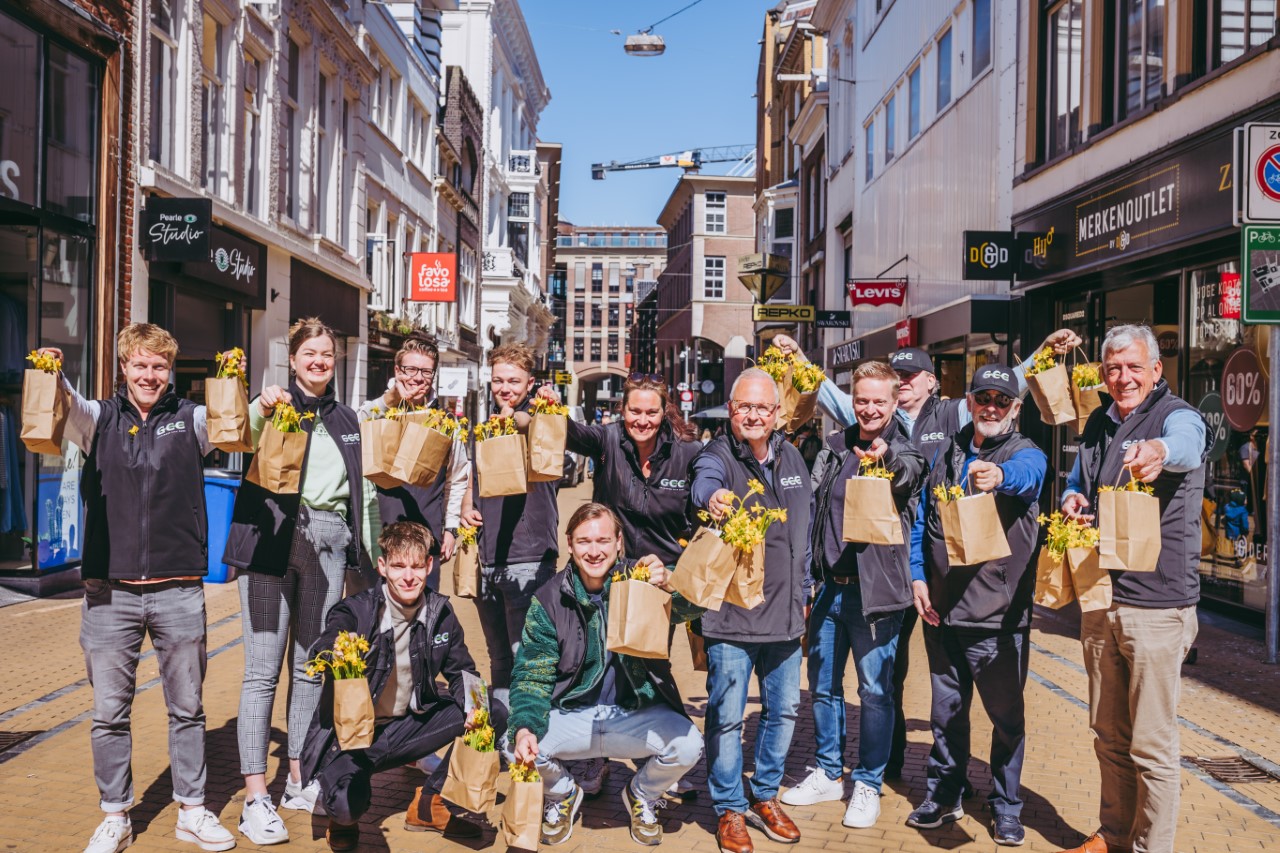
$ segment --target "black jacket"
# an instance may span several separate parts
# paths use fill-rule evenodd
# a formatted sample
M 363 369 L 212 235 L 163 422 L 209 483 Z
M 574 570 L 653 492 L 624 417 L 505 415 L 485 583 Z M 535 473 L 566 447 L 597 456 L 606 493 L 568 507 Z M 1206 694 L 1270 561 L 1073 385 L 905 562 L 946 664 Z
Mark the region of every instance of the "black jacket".
M 82 491 L 85 508 L 82 577 L 105 580 L 135 580 L 207 575 L 207 525 L 201 445 L 195 430 L 195 404 L 176 395 L 170 387 L 143 420 L 123 388 L 114 397 L 100 401 L 101 410 L 82 475 Z
M 476 673 L 473 660 L 466 646 L 463 631 L 446 596 L 426 588 L 424 604 L 410 628 L 410 655 L 414 686 L 409 706 L 412 712 L 423 712 L 438 703 L 453 703 L 465 709 L 465 694 L 462 672 Z M 379 583 L 370 589 L 344 599 L 330 610 L 323 633 L 308 652 L 309 658 L 326 649 L 331 649 L 340 631 L 351 631 L 369 638 L 370 650 L 365 656 L 366 676 L 375 705 L 396 663 L 393 630 L 384 624 L 385 584 Z M 334 731 L 332 712 L 332 679 L 326 675 L 323 697 L 312 720 L 303 748 L 302 761 L 303 779 L 312 780 L 341 752 Z M 438 676 L 446 681 L 448 690 L 442 693 L 437 682 Z
M 232 520 L 223 562 L 238 568 L 279 577 L 286 573 L 302 494 L 277 494 L 245 479 L 241 484 L 233 507 Z M 368 552 L 368 543 L 362 543 L 364 502 L 360 432 L 357 416 L 351 408 L 336 401 L 331 384 L 321 397 L 309 397 L 292 380 L 288 389 L 296 409 L 302 414 L 314 412 L 317 420 L 323 423 L 341 452 L 346 468 L 350 494 L 346 519 L 351 535 L 346 555 L 347 570 L 360 570 L 371 583 L 376 577 Z M 308 434 L 307 451 L 309 456 L 313 420 L 302 420 L 301 427 Z M 303 475 L 305 479 L 307 461 L 304 456 Z
M 484 523 L 478 535 L 480 561 L 485 567 L 503 566 L 521 563 L 540 563 L 557 560 L 558 555 L 558 484 L 554 482 L 528 483 L 526 494 L 487 498 L 480 498 L 479 485 L 485 473 L 475 464 L 471 481 L 472 505 L 480 510 Z M 526 398 L 515 410 L 528 413 L 531 398 Z M 476 460 L 474 434 L 471 439 L 471 458 Z
M 620 422 L 585 426 L 569 420 L 567 449 L 596 460 L 592 500 L 614 508 L 622 520 L 626 552 L 638 555 L 653 554 L 672 566 L 683 550 L 678 540 L 689 538 L 691 527 L 688 516 L 690 465 L 702 448 L 700 442 L 679 440 L 665 421 L 659 429 L 656 447 L 650 457 L 650 476 L 644 477 L 635 444 Z
M 943 400 L 931 395 L 926 401 L 914 425 L 910 440 L 920 451 L 929 465 L 934 465 L 938 455 L 960 430 L 959 413 L 965 406 L 966 402 L 963 396 L 949 400 Z

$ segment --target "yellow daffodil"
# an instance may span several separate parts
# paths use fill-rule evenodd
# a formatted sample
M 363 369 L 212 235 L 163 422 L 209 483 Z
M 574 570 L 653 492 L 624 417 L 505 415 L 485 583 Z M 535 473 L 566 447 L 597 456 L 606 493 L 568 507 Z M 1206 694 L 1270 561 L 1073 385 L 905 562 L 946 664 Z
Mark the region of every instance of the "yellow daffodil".
M 1097 387 L 1103 384 L 1098 368 L 1094 365 L 1089 363 L 1078 363 L 1072 367 L 1072 381 L 1077 388 L 1084 389 L 1089 389 Z
M 215 361 L 217 365 L 216 378 L 220 379 L 231 378 L 240 378 L 247 388 L 248 382 L 245 364 L 246 360 L 244 351 L 238 346 L 226 353 L 220 352 L 216 354 Z
M 369 641 L 363 636 L 352 632 L 342 631 L 335 640 L 333 648 L 321 651 L 311 660 L 307 662 L 307 672 L 312 678 L 328 670 L 334 679 L 364 678 L 366 663 L 363 656 L 370 650 Z
M 533 414 L 539 414 L 565 416 L 569 415 L 569 407 L 566 405 L 558 404 L 542 396 L 535 396 L 530 403 L 530 408 Z
M 483 441 L 498 437 L 518 434 L 513 418 L 494 416 L 484 423 L 476 425 L 474 432 L 477 441 Z
M 936 485 L 932 492 L 936 500 L 942 503 L 947 503 L 961 498 L 965 496 L 964 490 L 960 485 L 955 485 L 948 487 L 941 485 Z
M 139 432 L 139 428 L 136 424 L 128 430 L 128 434 L 132 437 L 136 436 Z
M 860 476 L 878 478 L 888 480 L 894 479 L 894 473 L 890 471 L 884 466 L 882 458 L 875 458 L 868 456 L 861 458 L 860 465 Z
M 1055 366 L 1054 352 L 1051 347 L 1045 347 L 1036 353 L 1033 358 L 1033 365 L 1024 371 L 1025 376 L 1029 378 L 1043 372 L 1047 371 Z
M 509 767 L 509 773 L 512 780 L 517 783 L 540 783 L 541 779 L 540 775 L 533 766 L 519 763 L 512 763 Z
M 30 354 L 25 359 L 30 361 L 35 369 L 48 373 L 55 373 L 59 371 L 62 365 L 61 360 L 50 354 L 42 354 L 33 349 Z
M 825 374 L 819 366 L 795 354 L 784 355 L 777 346 L 769 346 L 756 362 L 756 366 L 764 371 L 777 381 L 784 380 L 788 369 L 792 370 L 792 386 L 802 393 L 814 393 L 825 379 Z
M 457 537 L 459 547 L 466 549 L 470 549 L 476 545 L 478 528 L 465 525 L 462 525 L 458 528 Z
M 278 403 L 273 411 L 272 424 L 277 431 L 285 433 L 295 433 L 301 431 L 301 421 L 315 419 L 315 412 L 301 414 L 291 405 L 287 403 Z
M 1047 536 L 1045 546 L 1055 559 L 1061 559 L 1070 548 L 1096 548 L 1099 540 L 1099 529 L 1072 519 L 1065 518 L 1061 512 L 1055 511 L 1047 517 L 1042 513 L 1037 519 L 1038 523 L 1047 527 Z

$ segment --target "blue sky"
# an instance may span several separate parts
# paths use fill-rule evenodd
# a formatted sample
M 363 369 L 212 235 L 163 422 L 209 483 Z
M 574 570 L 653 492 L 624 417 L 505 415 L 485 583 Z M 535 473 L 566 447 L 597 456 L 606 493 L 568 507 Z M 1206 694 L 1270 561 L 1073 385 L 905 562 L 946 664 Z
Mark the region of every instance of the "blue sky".
M 690 0 L 644 0 L 640 2 L 589 0 L 520 0 L 552 100 L 539 121 L 538 138 L 563 144 L 560 216 L 579 225 L 653 224 L 682 171 L 676 168 L 607 174 L 605 181 L 592 181 L 589 168 L 593 162 L 626 161 L 691 148 L 755 143 L 755 92 L 764 11 L 776 4 L 776 0 L 706 0 L 653 30 L 665 38 L 666 52 L 661 57 L 635 58 L 623 53 L 623 36 L 609 34 L 613 28 L 632 34 L 686 5 Z M 704 169 L 725 171 L 731 163 Z

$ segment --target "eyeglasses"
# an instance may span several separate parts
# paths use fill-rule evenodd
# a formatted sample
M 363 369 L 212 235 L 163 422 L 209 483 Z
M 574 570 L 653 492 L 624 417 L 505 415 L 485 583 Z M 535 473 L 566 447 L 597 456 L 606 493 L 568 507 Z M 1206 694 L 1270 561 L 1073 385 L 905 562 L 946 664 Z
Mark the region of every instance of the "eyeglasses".
M 732 401 L 730 405 L 734 414 L 742 416 L 750 415 L 754 414 L 763 417 L 768 417 L 778 410 L 779 406 L 775 405 L 748 403 Z
M 1004 394 L 979 393 L 974 395 L 973 399 L 976 404 L 981 407 L 985 407 L 993 405 L 1001 409 L 1008 409 L 1014 401 L 1012 398 Z
M 628 381 L 635 383 L 645 382 L 646 381 L 656 383 L 665 383 L 665 379 L 661 374 L 653 373 L 648 373 L 636 372 L 629 374 Z
M 396 370 L 406 376 L 411 378 L 416 377 L 420 377 L 428 379 L 433 378 L 436 373 L 436 368 L 422 368 L 403 366 L 398 366 Z

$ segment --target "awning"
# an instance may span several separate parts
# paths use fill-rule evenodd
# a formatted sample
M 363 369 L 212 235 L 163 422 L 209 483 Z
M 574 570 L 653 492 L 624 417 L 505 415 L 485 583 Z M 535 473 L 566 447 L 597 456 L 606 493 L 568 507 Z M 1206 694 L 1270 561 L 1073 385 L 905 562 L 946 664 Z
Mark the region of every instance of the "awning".
M 690 416 L 695 419 L 729 419 L 729 413 L 726 405 L 721 405 L 692 414 L 694 415 Z

